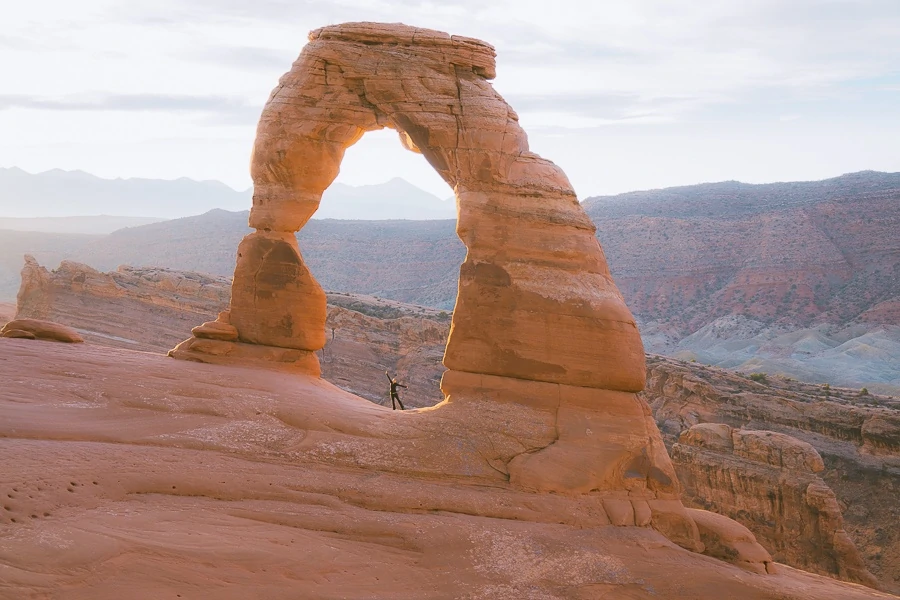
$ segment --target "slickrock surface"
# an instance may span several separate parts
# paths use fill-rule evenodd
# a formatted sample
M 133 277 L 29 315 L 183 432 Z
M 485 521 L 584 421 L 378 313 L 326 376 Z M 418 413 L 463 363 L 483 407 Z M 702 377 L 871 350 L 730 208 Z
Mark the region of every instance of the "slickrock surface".
M 515 489 L 494 466 L 502 448 L 522 450 L 539 442 L 541 427 L 514 439 L 511 434 L 539 416 L 512 404 L 466 403 L 402 412 L 374 405 L 315 378 L 173 360 L 159 355 L 88 345 L 81 347 L 0 339 L 0 447 L 5 465 L 0 474 L 0 598 L 52 598 L 65 600 L 297 598 L 521 599 L 526 598 L 712 598 L 806 600 L 889 598 L 872 590 L 779 566 L 775 575 L 759 575 L 676 546 L 651 528 L 606 526 L 606 514 L 589 495 L 542 494 Z M 432 423 L 454 437 L 436 437 Z M 427 465 L 443 465 L 439 474 Z
M 855 569 L 852 546 L 857 546 L 865 567 L 887 589 L 900 593 L 900 530 L 896 526 L 900 513 L 896 499 L 900 489 L 900 400 L 882 396 L 860 396 L 859 391 L 810 385 L 774 377 L 760 383 L 720 369 L 649 356 L 648 388 L 641 394 L 651 406 L 682 482 L 687 485 L 685 500 L 689 506 L 708 508 L 736 518 L 749 527 L 777 560 L 800 566 L 810 559 L 809 568 L 839 574 Z M 822 459 L 824 470 L 784 469 L 758 454 L 755 460 L 733 454 L 731 437 L 723 432 L 719 446 L 707 442 L 702 450 L 694 443 L 671 444 L 696 438 L 697 424 L 717 424 L 730 432 L 731 428 L 781 433 L 809 444 Z M 838 530 L 841 511 L 844 528 L 853 544 L 847 544 L 840 536 L 829 544 L 826 538 L 816 549 L 807 544 L 811 537 L 797 530 L 803 527 L 809 535 L 819 526 L 818 536 Z M 836 506 L 829 499 L 829 486 L 837 499 Z M 817 459 L 811 458 L 807 464 L 815 466 Z M 712 440 L 712 429 L 704 437 Z
M 761 544 L 772 551 L 776 560 L 811 571 L 836 576 L 844 580 L 877 587 L 877 580 L 867 570 L 855 545 L 845 530 L 842 514 L 834 493 L 818 474 L 824 470 L 823 460 L 811 445 L 781 433 L 733 429 L 723 424 L 700 423 L 683 432 L 671 450 L 680 481 L 685 486 L 685 503 L 728 516 L 752 528 Z

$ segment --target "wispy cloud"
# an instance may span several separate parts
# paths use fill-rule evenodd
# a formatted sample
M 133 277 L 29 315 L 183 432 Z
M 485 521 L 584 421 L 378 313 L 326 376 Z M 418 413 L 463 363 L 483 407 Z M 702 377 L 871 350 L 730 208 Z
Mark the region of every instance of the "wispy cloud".
M 299 48 L 291 51 L 260 47 L 238 46 L 211 46 L 204 48 L 185 50 L 176 54 L 179 58 L 193 60 L 200 62 L 244 70 L 255 71 L 261 69 L 276 69 L 287 70 L 299 53 Z
M 257 118 L 261 107 L 249 105 L 244 99 L 227 96 L 204 96 L 149 94 L 95 94 L 91 95 L 74 95 L 57 98 L 26 95 L 0 95 L 0 110 L 21 109 L 56 111 L 111 111 L 193 113 L 217 118 L 223 122 L 251 122 Z

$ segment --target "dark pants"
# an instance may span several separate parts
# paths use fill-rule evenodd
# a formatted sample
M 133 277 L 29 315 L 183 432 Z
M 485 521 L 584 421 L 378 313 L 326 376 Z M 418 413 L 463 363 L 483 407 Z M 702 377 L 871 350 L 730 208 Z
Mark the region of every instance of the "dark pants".
M 396 410 L 395 400 L 399 405 L 401 410 L 405 410 L 405 409 L 397 393 L 391 393 L 392 409 L 392 410 Z

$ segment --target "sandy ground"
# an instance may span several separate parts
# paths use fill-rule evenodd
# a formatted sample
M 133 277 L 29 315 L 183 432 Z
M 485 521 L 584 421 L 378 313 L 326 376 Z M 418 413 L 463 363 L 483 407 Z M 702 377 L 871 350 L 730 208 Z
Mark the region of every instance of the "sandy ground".
M 435 408 L 397 413 L 355 397 L 323 381 L 304 377 L 177 361 L 158 355 L 84 345 L 0 339 L 0 453 L 0 599 L 108 599 L 213 598 L 217 599 L 376 598 L 582 599 L 707 598 L 852 599 L 890 596 L 780 566 L 779 575 L 755 575 L 719 561 L 683 550 L 650 529 L 537 522 L 527 510 L 554 500 L 550 495 L 514 493 L 505 486 L 377 471 L 341 458 L 339 445 L 331 445 L 331 454 L 298 451 L 312 439 L 352 423 L 358 434 L 397 422 L 436 417 Z M 482 500 L 482 509 L 454 509 L 446 500 L 455 494 Z M 486 517 L 493 511 L 508 510 L 511 518 Z

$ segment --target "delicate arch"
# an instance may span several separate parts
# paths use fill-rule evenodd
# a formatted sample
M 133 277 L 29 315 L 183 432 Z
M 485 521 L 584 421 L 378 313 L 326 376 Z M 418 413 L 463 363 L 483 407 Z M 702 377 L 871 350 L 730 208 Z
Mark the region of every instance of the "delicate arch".
M 488 82 L 494 75 L 494 49 L 485 42 L 407 26 L 354 23 L 316 29 L 289 72 L 282 77 L 265 106 L 258 127 L 251 168 L 255 188 L 249 225 L 257 230 L 240 243 L 229 317 L 242 343 L 312 352 L 324 346 L 325 295 L 302 260 L 294 235 L 313 215 L 324 191 L 336 177 L 345 150 L 367 131 L 388 127 L 397 130 L 405 147 L 420 152 L 455 191 L 458 210 L 457 234 L 468 248 L 443 364 L 453 371 L 624 391 L 639 391 L 644 385 L 644 353 L 635 323 L 611 278 L 591 221 L 582 209 L 566 176 L 556 165 L 531 152 L 517 116 Z

